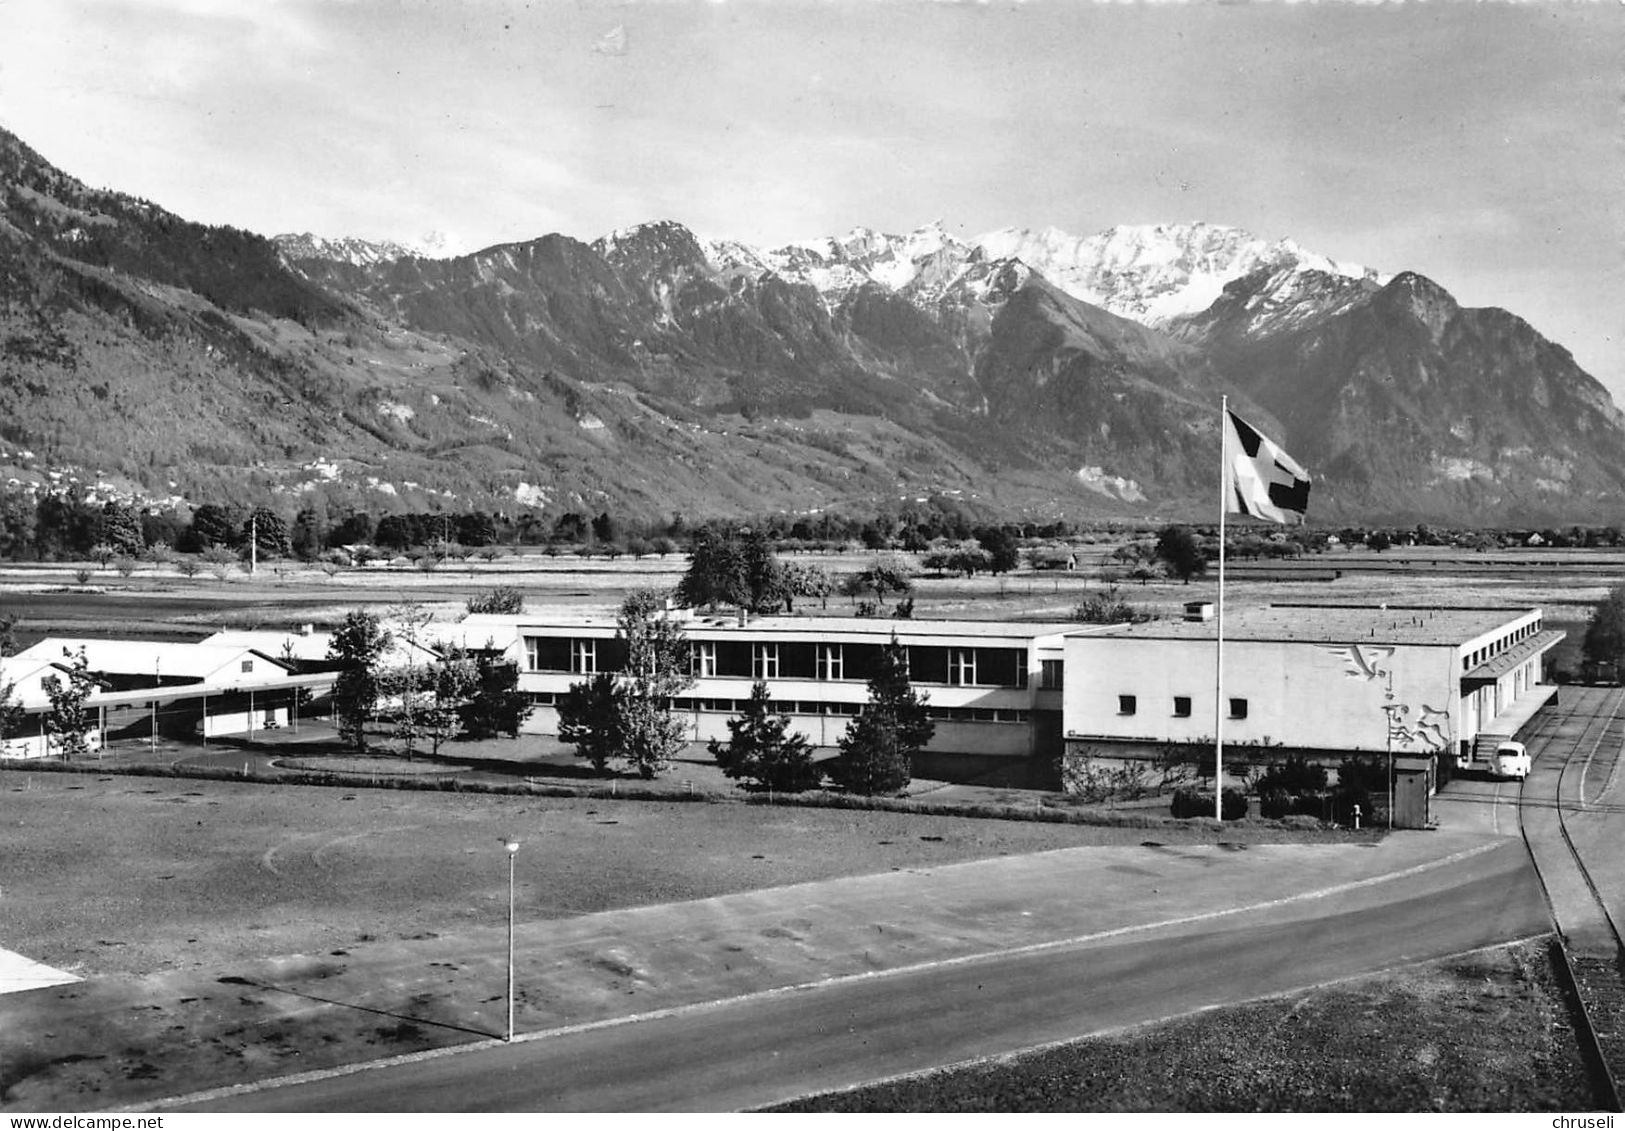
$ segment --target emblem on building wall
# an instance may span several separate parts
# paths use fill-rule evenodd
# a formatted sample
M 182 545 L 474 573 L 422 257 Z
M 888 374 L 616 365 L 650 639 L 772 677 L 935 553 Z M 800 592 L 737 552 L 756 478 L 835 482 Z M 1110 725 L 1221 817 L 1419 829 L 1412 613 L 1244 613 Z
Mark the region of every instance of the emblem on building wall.
M 1391 669 L 1382 665 L 1394 655 L 1396 648 L 1391 646 L 1365 646 L 1358 644 L 1336 646 L 1324 646 L 1325 650 L 1344 660 L 1344 673 L 1350 677 L 1369 681 L 1391 676 Z

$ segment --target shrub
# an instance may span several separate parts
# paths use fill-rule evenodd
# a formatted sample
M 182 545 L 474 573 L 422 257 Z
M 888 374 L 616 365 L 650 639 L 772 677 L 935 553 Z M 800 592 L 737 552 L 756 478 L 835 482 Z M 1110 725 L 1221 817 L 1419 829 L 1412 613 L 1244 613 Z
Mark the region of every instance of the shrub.
M 1299 816 L 1312 817 L 1318 820 L 1326 818 L 1329 811 L 1329 794 L 1322 792 L 1311 793 L 1296 795 L 1293 802 L 1292 813 Z
M 1257 787 L 1260 793 L 1278 791 L 1292 794 L 1325 790 L 1329 775 L 1324 767 L 1301 756 L 1294 755 L 1286 758 L 1284 762 L 1271 767 L 1258 780 Z
M 1147 779 L 1148 764 L 1142 759 L 1123 760 L 1093 756 L 1087 753 L 1080 754 L 1062 754 L 1059 768 L 1062 790 L 1068 795 L 1086 803 L 1139 799 L 1152 790 Z
M 1266 818 L 1277 819 L 1295 816 L 1309 817 L 1320 821 L 1327 813 L 1327 794 L 1322 791 L 1295 793 L 1279 788 L 1260 791 L 1260 815 Z
M 1213 797 L 1210 791 L 1184 787 L 1176 790 L 1173 796 L 1171 808 L 1172 815 L 1177 818 L 1211 817 L 1213 813 Z M 1235 789 L 1225 789 L 1221 796 L 1222 820 L 1235 820 L 1247 817 L 1248 805 L 1245 795 Z
M 525 611 L 524 595 L 514 586 L 497 586 L 469 598 L 465 604 L 469 614 L 519 614 Z
M 1150 619 L 1149 615 L 1136 608 L 1120 597 L 1114 586 L 1103 593 L 1089 594 L 1083 602 L 1074 608 L 1072 619 L 1083 623 L 1096 624 L 1137 623 Z
M 1376 792 L 1386 793 L 1388 786 L 1388 764 L 1383 758 L 1374 755 L 1362 757 L 1354 756 L 1343 758 L 1338 767 L 1338 789 L 1351 788 L 1369 793 Z
M 1295 797 L 1281 789 L 1260 790 L 1259 797 L 1259 808 L 1260 816 L 1267 819 L 1280 819 L 1292 814 Z

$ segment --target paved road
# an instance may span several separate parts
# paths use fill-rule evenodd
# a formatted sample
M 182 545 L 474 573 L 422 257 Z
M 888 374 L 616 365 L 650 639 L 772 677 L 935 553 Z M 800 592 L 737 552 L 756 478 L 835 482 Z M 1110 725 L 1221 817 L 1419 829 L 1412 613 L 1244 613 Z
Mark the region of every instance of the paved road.
M 1556 920 L 1573 953 L 1614 959 L 1617 947 L 1598 899 L 1603 899 L 1618 922 L 1625 907 L 1625 880 L 1617 866 L 1620 845 L 1625 842 L 1625 810 L 1612 801 L 1625 735 L 1625 691 L 1615 688 L 1564 688 L 1562 704 L 1539 722 L 1529 742 L 1535 764 L 1521 792 L 1523 829 L 1547 887 Z M 1583 859 L 1591 882 L 1576 863 L 1575 852 Z
M 1230 1003 L 1544 932 L 1550 925 L 1521 842 L 1507 838 L 1446 867 L 1413 869 L 1389 879 L 1344 888 L 1337 896 L 1280 901 L 1265 907 L 966 959 L 835 980 L 813 988 L 767 993 L 413 1062 L 373 1067 L 311 1082 L 209 1099 L 177 1110 L 244 1111 L 359 1111 L 438 1110 L 496 1111 L 733 1110 L 760 1106 L 800 1095 Z

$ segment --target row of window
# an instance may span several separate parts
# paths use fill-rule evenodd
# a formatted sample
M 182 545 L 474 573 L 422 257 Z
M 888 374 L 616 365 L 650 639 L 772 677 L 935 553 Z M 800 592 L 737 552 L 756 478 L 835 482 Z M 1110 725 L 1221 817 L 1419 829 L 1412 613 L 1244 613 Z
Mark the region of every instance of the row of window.
M 1470 671 L 1488 660 L 1541 631 L 1541 621 L 1538 619 L 1503 636 L 1497 640 L 1463 657 L 1462 662 L 1464 672 Z
M 944 707 L 927 706 L 928 714 L 934 721 L 1028 723 L 1031 718 L 1028 710 L 1000 708 Z M 775 711 L 798 716 L 857 716 L 865 704 L 859 703 L 786 700 L 773 703 Z M 673 710 L 688 713 L 718 713 L 736 715 L 743 713 L 749 706 L 749 701 L 724 698 L 678 697 L 668 701 Z M 537 706 L 556 706 L 563 693 L 543 692 L 529 692 L 528 697 L 530 704 Z
M 769 680 L 792 678 L 825 681 L 860 681 L 868 678 L 878 660 L 881 644 L 712 641 L 695 641 L 690 644 L 690 674 L 696 678 L 730 677 Z M 906 647 L 911 679 L 957 686 L 992 686 L 1025 688 L 1028 684 L 1026 649 L 923 646 Z M 625 650 L 621 641 L 592 638 L 525 637 L 528 670 L 588 674 L 616 670 L 624 664 Z M 1040 688 L 1053 691 L 1063 686 L 1063 664 L 1059 659 L 1040 661 Z
M 1179 718 L 1187 718 L 1192 716 L 1192 699 L 1188 696 L 1174 696 L 1172 700 L 1172 716 Z M 1245 719 L 1248 715 L 1248 699 L 1232 696 L 1228 701 L 1229 705 L 1229 719 Z M 1118 698 L 1119 706 L 1118 715 L 1136 715 L 1138 710 L 1138 696 L 1130 694 L 1120 694 Z

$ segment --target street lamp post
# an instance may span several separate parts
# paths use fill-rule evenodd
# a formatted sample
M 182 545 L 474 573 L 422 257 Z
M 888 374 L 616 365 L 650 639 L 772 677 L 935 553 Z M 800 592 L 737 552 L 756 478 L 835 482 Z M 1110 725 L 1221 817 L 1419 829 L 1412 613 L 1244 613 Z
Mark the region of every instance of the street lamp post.
M 508 840 L 505 845 L 509 858 L 508 946 L 507 1011 L 506 1041 L 512 1042 L 514 1035 L 515 965 L 514 930 L 515 915 L 514 880 L 516 855 L 520 844 L 515 840 Z

